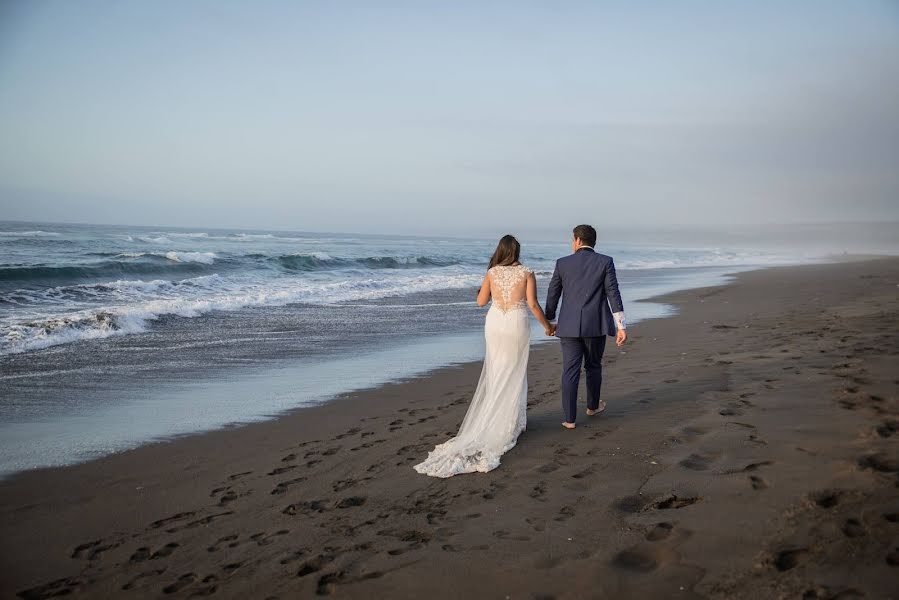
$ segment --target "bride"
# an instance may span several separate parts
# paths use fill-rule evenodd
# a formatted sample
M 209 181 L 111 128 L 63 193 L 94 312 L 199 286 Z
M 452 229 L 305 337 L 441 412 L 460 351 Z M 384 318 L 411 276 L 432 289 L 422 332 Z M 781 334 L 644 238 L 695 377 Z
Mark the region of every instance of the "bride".
M 533 271 L 519 262 L 520 244 L 512 235 L 506 235 L 500 239 L 477 297 L 478 306 L 484 306 L 492 299 L 485 321 L 486 352 L 481 375 L 468 410 L 456 436 L 435 447 L 424 461 L 413 467 L 418 473 L 444 478 L 471 472 L 487 472 L 499 466 L 501 456 L 513 447 L 526 425 L 527 375 L 530 335 L 527 308 L 551 337 L 555 328 L 547 320 L 536 296 L 536 281 Z

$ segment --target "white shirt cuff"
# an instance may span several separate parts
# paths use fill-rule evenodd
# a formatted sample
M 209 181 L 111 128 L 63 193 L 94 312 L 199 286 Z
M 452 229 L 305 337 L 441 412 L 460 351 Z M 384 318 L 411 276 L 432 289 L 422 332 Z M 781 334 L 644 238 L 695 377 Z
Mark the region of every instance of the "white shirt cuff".
M 626 323 L 625 314 L 622 310 L 618 312 L 613 312 L 613 318 L 615 322 L 616 326 L 618 330 L 622 330 L 626 329 Z

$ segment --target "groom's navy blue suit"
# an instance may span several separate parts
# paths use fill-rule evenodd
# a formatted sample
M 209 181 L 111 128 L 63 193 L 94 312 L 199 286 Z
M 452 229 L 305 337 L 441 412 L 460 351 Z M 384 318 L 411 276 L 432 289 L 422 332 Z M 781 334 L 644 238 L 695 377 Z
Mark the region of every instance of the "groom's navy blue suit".
M 617 330 L 612 313 L 623 310 L 613 259 L 609 256 L 595 252 L 592 248 L 583 247 L 571 255 L 559 259 L 549 284 L 545 313 L 548 320 L 554 321 L 560 298 L 564 296 L 556 327 L 556 336 L 560 338 L 563 356 L 562 402 L 567 422 L 575 422 L 577 407 L 577 394 L 582 363 L 586 372 L 587 408 L 594 410 L 598 408 L 602 381 L 602 367 L 601 363 L 607 336 L 616 336 Z

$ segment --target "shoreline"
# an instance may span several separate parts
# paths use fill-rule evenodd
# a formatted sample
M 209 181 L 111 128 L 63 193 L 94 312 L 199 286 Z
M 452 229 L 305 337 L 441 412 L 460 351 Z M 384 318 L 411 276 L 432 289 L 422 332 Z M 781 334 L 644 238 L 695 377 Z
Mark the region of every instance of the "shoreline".
M 678 305 L 678 314 L 640 322 L 624 352 L 608 346 L 606 391 L 609 410 L 601 420 L 586 419 L 580 406 L 579 427 L 567 437 L 558 425 L 558 348 L 542 343 L 531 348 L 528 429 L 497 471 L 436 482 L 414 473 L 410 465 L 457 428 L 480 370 L 480 361 L 440 368 L 423 376 L 339 396 L 321 405 L 291 410 L 271 420 L 179 437 L 74 465 L 19 472 L 0 482 L 0 518 L 4 531 L 1 592 L 7 595 L 48 584 L 40 593 L 68 590 L 96 597 L 122 594 L 125 585 L 136 596 L 156 595 L 164 587 L 177 597 L 203 591 L 236 598 L 262 586 L 283 597 L 316 595 L 413 597 L 441 590 L 542 593 L 539 581 L 571 583 L 545 592 L 562 599 L 596 588 L 608 593 L 661 595 L 664 589 L 684 592 L 683 597 L 751 597 L 751 592 L 793 589 L 795 576 L 821 557 L 815 544 L 797 542 L 786 549 L 767 548 L 779 530 L 782 535 L 799 488 L 814 506 L 816 494 L 836 481 L 848 487 L 829 508 L 832 514 L 855 502 L 894 504 L 895 444 L 892 434 L 861 441 L 885 444 L 855 460 L 856 468 L 787 477 L 778 487 L 773 472 L 802 462 L 776 445 L 777 437 L 793 433 L 808 447 L 828 440 L 808 431 L 781 431 L 779 406 L 761 401 L 787 379 L 803 402 L 794 408 L 823 429 L 886 427 L 895 416 L 895 384 L 881 372 L 896 363 L 865 346 L 853 354 L 876 359 L 833 369 L 859 381 L 824 408 L 808 406 L 805 373 L 825 369 L 818 358 L 790 347 L 797 335 L 806 344 L 832 334 L 798 334 L 823 325 L 794 310 L 796 304 L 834 310 L 817 295 L 829 289 L 821 277 L 850 276 L 860 295 L 856 302 L 837 299 L 851 318 L 871 320 L 870 313 L 896 319 L 895 280 L 899 258 L 770 268 L 739 273 L 726 285 L 675 292 L 647 299 Z M 466 581 L 443 589 L 453 578 L 434 571 L 446 561 L 476 578 L 490 576 L 487 589 Z M 871 565 L 865 578 L 846 584 L 884 591 L 881 569 Z M 878 386 L 870 396 L 880 398 L 876 426 L 859 398 L 865 386 Z M 775 337 L 783 357 L 753 358 Z M 749 536 L 738 527 L 769 527 L 766 518 L 781 529 Z M 722 544 L 737 539 L 753 547 L 725 553 Z M 882 534 L 853 512 L 871 541 Z M 772 326 L 760 334 L 746 315 Z M 835 385 L 828 366 L 819 390 Z M 885 564 L 883 540 L 876 538 L 880 566 Z M 835 315 L 825 326 L 838 331 L 842 318 Z M 782 304 L 747 287 L 754 282 Z M 843 365 L 823 346 L 818 354 Z M 703 530 L 702 521 L 712 521 L 713 538 Z M 799 374 L 777 366 L 786 358 Z M 752 456 L 777 450 L 776 460 Z M 889 532 L 892 522 L 883 517 L 877 524 Z M 588 577 L 582 571 L 586 564 L 599 564 Z M 775 497 L 758 507 L 757 494 Z M 742 518 L 726 518 L 734 510 L 747 512 Z M 658 521 L 670 511 L 680 519 Z M 846 340 L 867 333 L 851 330 Z M 534 573 L 515 573 L 524 564 Z
M 26 375 L 25 381 L 41 380 L 36 386 L 18 385 L 13 375 L 1 390 L 24 406 L 51 403 L 67 385 L 72 388 L 68 404 L 83 407 L 72 414 L 35 413 L 33 420 L 17 424 L 14 420 L 0 425 L 0 456 L 0 480 L 34 469 L 70 466 L 152 444 L 268 420 L 294 410 L 329 402 L 337 396 L 371 390 L 392 382 L 424 377 L 442 367 L 480 361 L 483 353 L 483 312 L 476 328 L 442 332 L 416 340 L 402 339 L 396 344 L 382 349 L 350 350 L 352 354 L 323 357 L 299 354 L 257 363 L 226 372 L 209 365 L 206 370 L 177 371 L 161 365 L 157 374 L 140 383 L 129 381 L 124 372 L 141 368 L 134 363 L 124 364 L 125 371 L 104 374 L 102 384 L 90 380 L 95 361 L 117 360 L 109 355 L 117 350 L 127 356 L 133 352 L 130 347 L 155 344 L 154 335 L 166 338 L 170 334 L 153 334 L 146 343 L 135 337 L 116 340 L 113 346 L 87 347 L 82 357 L 71 357 L 72 348 L 57 357 L 45 357 L 36 371 Z M 679 291 L 726 283 L 736 273 L 756 269 L 738 266 L 730 268 L 713 267 L 673 269 L 654 286 L 634 290 L 628 314 L 631 325 L 670 314 L 671 306 L 648 301 L 659 292 Z M 543 331 L 533 322 L 532 331 L 536 348 L 542 341 Z M 15 358 L 13 372 L 28 368 L 27 358 Z M 250 408 L 240 405 L 245 397 L 254 398 Z M 49 368 L 65 375 L 40 375 Z M 297 390 L 299 381 L 307 384 L 305 389 Z M 289 346 L 282 346 L 285 352 L 297 352 Z

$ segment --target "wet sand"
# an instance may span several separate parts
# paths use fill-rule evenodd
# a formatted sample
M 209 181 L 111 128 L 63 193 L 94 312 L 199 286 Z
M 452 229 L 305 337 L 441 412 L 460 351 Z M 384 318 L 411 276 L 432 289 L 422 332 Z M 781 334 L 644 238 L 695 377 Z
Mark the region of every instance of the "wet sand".
M 559 393 L 560 352 L 553 342 L 531 352 L 528 428 L 496 471 L 441 480 L 418 475 L 411 468 L 433 445 L 455 434 L 480 371 L 479 363 L 439 370 L 428 376 L 342 397 L 324 406 L 298 410 L 275 420 L 155 444 L 81 465 L 23 473 L 0 483 L 0 597 L 42 598 L 66 594 L 98 598 L 160 597 L 291 598 L 329 595 L 339 598 L 895 598 L 899 561 L 899 358 L 899 258 L 774 269 L 740 274 L 731 285 L 675 293 L 659 299 L 677 306 L 680 314 L 635 325 L 623 352 L 608 344 L 604 388 L 607 412 L 591 418 L 580 412 L 577 430 L 563 430 Z

